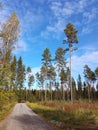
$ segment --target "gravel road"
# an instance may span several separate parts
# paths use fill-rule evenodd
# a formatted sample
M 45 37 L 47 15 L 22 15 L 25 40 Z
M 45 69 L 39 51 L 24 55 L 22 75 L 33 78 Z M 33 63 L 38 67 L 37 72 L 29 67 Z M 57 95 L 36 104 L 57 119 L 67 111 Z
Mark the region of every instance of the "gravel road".
M 3 126 L 6 126 L 2 128 L 1 126 L 0 129 L 1 130 L 55 130 L 52 128 L 44 121 L 36 114 L 33 112 L 32 111 L 29 107 L 27 107 L 25 103 L 19 103 L 17 104 L 16 104 L 13 111 L 6 120 L 6 121 L 3 122 Z

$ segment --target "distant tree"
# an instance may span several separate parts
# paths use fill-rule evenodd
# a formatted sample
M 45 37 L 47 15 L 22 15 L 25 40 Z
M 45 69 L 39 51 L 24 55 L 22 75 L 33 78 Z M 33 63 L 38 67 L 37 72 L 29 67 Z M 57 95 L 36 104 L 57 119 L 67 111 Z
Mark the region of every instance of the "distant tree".
M 45 80 L 44 81 L 46 82 L 45 87 L 45 101 L 46 99 L 46 92 L 47 86 L 48 74 L 49 68 L 51 64 L 51 57 L 50 50 L 47 48 L 46 48 L 43 53 L 42 55 L 43 59 L 42 57 L 42 65 L 43 63 L 42 67 L 43 65 L 44 76 Z
M 35 76 L 31 75 L 30 74 L 28 83 L 29 89 L 29 91 L 34 82 L 34 77 Z
M 36 75 L 37 86 L 43 90 L 43 86 L 44 80 L 43 71 L 41 67 L 41 72 L 37 72 Z
M 96 85 L 96 91 L 97 89 L 96 93 L 96 97 L 98 100 L 98 81 Z
M 55 53 L 55 62 L 58 68 L 58 70 L 62 70 L 61 69 L 66 67 L 66 63 L 67 63 L 65 58 L 65 54 L 66 52 L 63 48 L 59 47 L 59 49 L 58 47 Z
M 80 74 L 79 73 L 77 81 L 78 91 L 78 98 L 81 99 L 82 97 L 82 83 Z
M 28 74 L 31 73 L 31 68 L 29 67 L 28 66 L 27 71 Z
M 95 74 L 97 83 L 96 84 L 96 88 L 97 92 L 96 93 L 96 97 L 98 100 L 98 66 L 95 70 Z
M 87 99 L 88 97 L 88 91 L 86 82 L 84 80 L 83 85 L 83 92 L 82 97 L 83 99 Z
M 60 73 L 61 86 L 62 94 L 62 99 L 65 100 L 65 84 L 67 81 L 67 75 L 66 71 L 62 68 L 61 72 Z
M 52 87 L 55 80 L 56 76 L 55 68 L 51 65 L 49 68 L 48 73 L 48 75 L 47 75 L 50 82 L 49 84 L 50 86 L 49 85 L 50 93 L 50 98 L 52 102 Z
M 88 89 L 88 95 L 89 101 L 90 103 L 92 93 L 91 92 L 92 88 L 91 90 L 91 87 L 94 86 L 94 82 L 96 81 L 95 73 L 90 69 L 88 65 L 85 65 L 84 68 L 84 77 L 85 77 Z
M 74 78 L 72 78 L 72 82 L 73 90 L 73 98 L 75 101 L 76 97 L 76 82 Z
M 97 82 L 98 82 L 98 66 L 95 70 L 95 74 Z
M 32 72 L 30 67 L 27 67 L 26 73 L 27 75 L 28 84 L 29 90 L 29 94 L 30 92 L 29 82 L 31 73 Z
M 72 23 L 68 23 L 64 31 L 67 38 L 67 40 L 64 40 L 64 43 L 68 43 L 68 48 L 65 50 L 70 52 L 70 82 L 71 96 L 71 102 L 73 102 L 73 96 L 72 93 L 73 95 L 72 89 L 73 91 L 72 86 L 72 51 L 77 49 L 73 47 L 73 43 L 78 43 L 77 34 L 78 31 L 75 29 Z
M 48 95 L 46 94 L 47 91 L 46 91 L 46 89 L 44 88 L 44 83 L 46 79 L 46 69 L 45 66 L 43 66 L 41 67 L 41 71 L 40 71 L 41 85 L 42 85 L 42 92 L 44 90 L 45 91 L 45 95 L 44 98 L 43 98 L 43 93 L 42 93 L 42 96 L 41 96 L 42 98 L 41 98 L 43 102 L 43 99 L 45 99 L 46 100 L 46 95 Z M 45 90 L 44 89 L 45 89 Z
M 56 100 L 60 99 L 60 91 L 59 86 L 59 82 L 56 82 L 55 80 L 54 86 L 55 90 L 54 93 L 54 97 Z
M 36 76 L 36 82 L 39 89 L 41 87 L 41 83 L 40 72 L 38 72 L 34 75 Z
M 23 88 L 24 78 L 25 70 L 24 66 L 22 62 L 22 58 L 20 57 L 18 61 L 17 70 L 17 86 L 20 90 L 21 89 Z
M 66 65 L 67 63 L 65 58 L 65 54 L 66 52 L 63 48 L 59 47 L 59 49 L 58 47 L 55 53 L 55 62 L 57 70 L 57 74 L 59 82 L 58 80 L 59 83 L 60 81 L 60 74 L 62 69 L 65 70 L 66 69 Z
M 37 72 L 36 75 L 36 82 L 39 89 L 39 100 L 43 101 L 43 90 L 44 78 L 41 72 Z
M 23 91 L 25 78 L 25 66 L 24 66 L 22 61 L 22 57 L 20 56 L 17 62 L 17 70 L 16 83 L 16 88 L 17 88 L 19 92 L 17 93 L 19 100 L 18 98 L 19 102 L 23 99 L 24 92 L 23 94 Z

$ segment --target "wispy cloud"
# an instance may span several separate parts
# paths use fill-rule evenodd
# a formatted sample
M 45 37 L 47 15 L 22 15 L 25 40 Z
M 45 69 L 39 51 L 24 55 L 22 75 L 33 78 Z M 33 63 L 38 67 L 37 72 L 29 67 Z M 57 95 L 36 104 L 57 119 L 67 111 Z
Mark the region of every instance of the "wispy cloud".
M 80 56 L 76 55 L 73 55 L 72 60 L 72 67 L 73 73 L 75 77 L 79 74 L 83 75 L 84 65 L 86 65 L 86 64 L 93 70 L 95 70 L 96 67 L 98 67 L 98 51 L 93 51 L 95 50 L 91 51 L 90 52 L 91 48 L 89 51 L 89 52 L 90 53 L 86 52 Z
M 16 49 L 12 52 L 15 54 L 16 54 L 21 51 L 21 52 L 25 52 L 28 51 L 28 47 L 26 42 L 21 39 L 20 38 L 16 45 Z
M 88 12 L 84 12 L 83 15 L 84 18 L 83 21 L 86 25 L 87 24 L 91 22 L 95 19 L 96 19 L 98 11 L 98 8 L 94 8 L 92 9 Z
M 52 17 L 54 22 L 50 24 L 47 25 L 45 30 L 41 32 L 41 36 L 45 36 L 47 37 L 51 36 L 52 31 L 53 33 L 52 37 L 54 38 L 58 38 L 58 35 L 60 38 L 60 34 L 62 34 L 66 24 L 69 22 L 71 22 L 75 24 L 77 26 L 81 28 L 81 32 L 79 33 L 83 34 L 86 34 L 92 32 L 94 28 L 92 28 L 96 25 L 97 21 L 96 18 L 98 14 L 97 7 L 96 8 L 93 4 L 92 8 L 91 5 L 95 2 L 97 1 L 93 0 L 91 0 L 89 3 L 89 0 L 83 0 L 75 1 L 77 0 L 71 1 L 65 1 L 61 2 L 60 0 L 58 1 L 51 1 L 49 6 L 52 14 L 53 15 L 49 17 Z M 96 2 L 95 4 L 97 4 Z
M 40 68 L 42 67 L 33 67 L 32 70 L 32 74 L 34 75 L 38 72 L 40 72 Z

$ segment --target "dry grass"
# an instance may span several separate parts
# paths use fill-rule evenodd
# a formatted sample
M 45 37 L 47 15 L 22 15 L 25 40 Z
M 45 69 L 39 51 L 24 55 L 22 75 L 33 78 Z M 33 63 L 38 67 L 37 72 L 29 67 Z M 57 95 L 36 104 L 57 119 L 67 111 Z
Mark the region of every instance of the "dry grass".
M 78 101 L 73 104 L 69 103 L 70 102 L 58 101 L 54 101 L 52 102 L 49 101 L 45 102 L 31 103 L 27 103 L 29 107 L 31 107 L 33 110 L 34 111 L 44 117 L 50 120 L 53 120 L 66 123 L 66 124 L 77 125 L 89 125 L 98 123 L 98 104 L 97 102 L 89 103 L 86 101 Z
M 16 103 L 11 103 L 7 104 L 2 107 L 2 109 L 0 109 L 0 120 L 4 119 L 10 112 L 15 104 Z

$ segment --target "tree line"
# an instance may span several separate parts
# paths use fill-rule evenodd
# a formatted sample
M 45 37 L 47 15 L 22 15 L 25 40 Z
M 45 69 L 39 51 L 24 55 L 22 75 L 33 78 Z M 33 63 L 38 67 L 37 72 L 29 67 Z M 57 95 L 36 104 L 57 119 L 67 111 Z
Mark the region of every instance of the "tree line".
M 64 32 L 66 36 L 66 40 L 63 40 L 63 43 L 68 45 L 68 48 L 64 48 L 60 47 L 55 51 L 55 56 L 53 59 L 49 49 L 50 48 L 46 48 L 43 52 L 41 62 L 42 60 L 42 65 L 40 69 L 40 72 L 37 72 L 35 76 L 32 74 L 32 70 L 30 66 L 26 68 L 24 64 L 23 63 L 21 55 L 18 60 L 13 54 L 13 50 L 18 49 L 17 42 L 20 32 L 19 23 L 19 20 L 15 12 L 5 21 L 5 23 L 1 26 L 0 37 L 0 42 L 1 40 L 0 49 L 0 89 L 1 93 L 7 92 L 9 91 L 14 93 L 16 99 L 21 100 L 28 100 L 32 101 L 33 99 L 42 100 L 61 100 L 65 100 L 73 102 L 75 100 L 84 99 L 88 99 L 89 101 L 92 99 L 98 99 L 98 66 L 93 73 L 92 69 L 87 65 L 84 66 L 84 74 L 85 80 L 83 83 L 79 74 L 78 78 L 76 82 L 75 80 L 71 73 L 72 69 L 71 65 L 72 63 L 72 52 L 76 50 L 78 49 L 74 46 L 74 43 L 78 44 L 77 33 L 78 31 L 75 29 L 73 24 L 71 23 L 67 23 L 66 28 L 65 27 Z M 69 66 L 67 66 L 67 60 L 65 56 L 67 52 L 69 52 L 70 62 Z M 36 82 L 36 90 L 34 90 L 33 85 L 34 87 L 34 82 Z M 26 81 L 28 83 L 28 87 L 25 86 Z M 10 94 L 7 95 L 9 95 L 9 99 L 11 98 Z
M 52 101 L 53 100 L 65 100 L 69 101 L 71 100 L 71 96 L 70 79 L 70 70 L 68 66 L 67 65 L 67 59 L 65 59 L 66 50 L 60 47 L 56 50 L 55 54 L 55 58 L 53 59 L 51 58 L 51 54 L 49 49 L 47 47 L 44 51 L 42 55 L 42 66 L 40 70 L 40 72 L 36 73 L 36 77 L 35 77 L 37 85 L 38 89 L 39 87 L 38 93 L 39 91 L 39 99 L 42 100 L 47 100 L 47 99 Z M 86 66 L 85 64 L 83 73 L 84 75 L 84 82 L 82 79 L 80 74 L 79 73 L 77 79 L 74 79 L 74 77 L 72 77 L 72 89 L 73 101 L 76 100 L 88 99 L 89 103 L 92 100 L 97 100 L 98 98 L 98 66 L 93 72 L 91 69 L 87 64 Z

